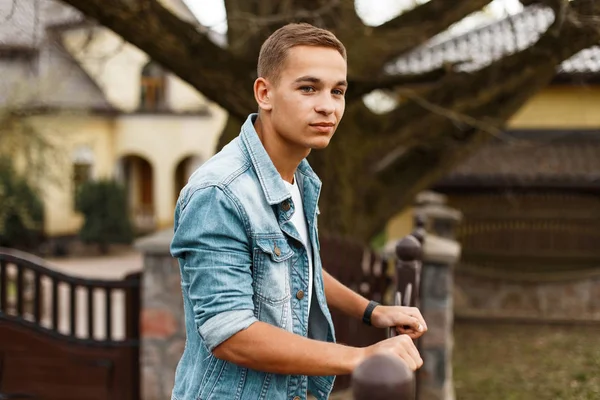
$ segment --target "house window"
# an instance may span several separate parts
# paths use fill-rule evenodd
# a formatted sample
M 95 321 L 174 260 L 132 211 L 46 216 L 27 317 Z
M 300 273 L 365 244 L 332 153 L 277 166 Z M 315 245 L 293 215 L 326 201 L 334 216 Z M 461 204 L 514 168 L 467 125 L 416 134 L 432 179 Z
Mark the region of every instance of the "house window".
M 79 191 L 80 187 L 85 183 L 91 180 L 91 175 L 92 165 L 85 163 L 73 163 L 73 184 L 75 195 Z
M 73 193 L 76 196 L 81 186 L 92 179 L 93 175 L 93 170 L 94 158 L 92 149 L 88 146 L 80 146 L 73 151 L 72 162 L 72 171 Z
M 141 85 L 141 90 L 140 109 L 148 111 L 156 111 L 165 108 L 165 98 L 166 74 L 163 68 L 159 65 L 151 61 L 142 68 Z

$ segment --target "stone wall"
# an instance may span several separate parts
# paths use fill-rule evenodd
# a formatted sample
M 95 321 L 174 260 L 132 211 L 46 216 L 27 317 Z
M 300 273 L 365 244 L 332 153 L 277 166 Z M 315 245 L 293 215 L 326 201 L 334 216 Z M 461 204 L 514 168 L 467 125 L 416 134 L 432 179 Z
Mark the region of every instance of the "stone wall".
M 455 312 L 458 317 L 513 318 L 520 318 L 553 321 L 600 321 L 600 270 L 540 274 L 530 275 L 514 273 L 508 274 L 501 271 L 488 271 L 460 265 L 455 271 Z
M 176 260 L 168 253 L 173 231 L 169 229 L 137 242 L 136 247 L 144 253 L 144 263 L 140 325 L 141 345 L 140 351 L 142 400 L 162 400 L 170 398 L 173 386 L 175 369 L 185 347 L 185 326 L 179 268 Z

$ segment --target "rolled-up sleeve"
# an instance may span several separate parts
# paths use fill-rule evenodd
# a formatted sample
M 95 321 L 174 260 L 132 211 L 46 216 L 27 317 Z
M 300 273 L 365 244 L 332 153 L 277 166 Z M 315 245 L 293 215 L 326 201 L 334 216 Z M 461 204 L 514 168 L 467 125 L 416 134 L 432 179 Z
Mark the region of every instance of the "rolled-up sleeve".
M 170 253 L 179 259 L 182 267 L 182 280 L 185 292 L 183 296 L 188 296 L 193 307 L 195 323 L 198 331 L 210 351 L 235 334 L 247 328 L 257 320 L 254 315 L 252 276 L 251 268 L 252 254 L 241 208 L 234 198 L 216 185 L 194 190 L 190 196 L 178 205 L 175 215 L 175 230 Z

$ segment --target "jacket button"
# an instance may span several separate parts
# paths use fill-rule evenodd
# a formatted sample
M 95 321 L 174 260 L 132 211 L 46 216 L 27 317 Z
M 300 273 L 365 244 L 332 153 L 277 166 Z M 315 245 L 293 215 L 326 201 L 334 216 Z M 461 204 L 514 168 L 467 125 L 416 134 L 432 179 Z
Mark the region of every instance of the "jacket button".
M 301 400 L 301 397 L 297 396 L 296 396 L 292 399 L 295 400 Z
M 282 203 L 282 209 L 287 212 L 288 211 L 289 211 L 291 207 L 289 201 L 288 202 L 287 200 Z
M 304 295 L 304 291 L 300 290 L 296 293 L 296 295 L 297 299 L 301 300 L 303 299 L 305 294 Z
M 280 256 L 281 255 L 281 251 L 279 247 L 276 245 L 275 244 L 274 251 L 274 252 L 276 256 Z

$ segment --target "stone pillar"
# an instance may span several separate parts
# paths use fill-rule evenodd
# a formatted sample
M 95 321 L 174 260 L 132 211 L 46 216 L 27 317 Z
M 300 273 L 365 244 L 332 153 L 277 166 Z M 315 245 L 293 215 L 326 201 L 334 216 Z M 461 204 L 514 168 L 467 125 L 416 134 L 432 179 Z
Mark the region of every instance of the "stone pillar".
M 415 209 L 415 215 L 422 219 L 425 224 L 425 231 L 423 249 L 423 263 L 421 279 L 421 292 L 420 307 L 428 326 L 428 331 L 420 341 L 420 350 L 425 364 L 419 372 L 418 400 L 453 400 L 455 396 L 452 375 L 453 321 L 453 267 L 460 257 L 460 246 L 454 239 L 456 226 L 462 216 L 459 212 L 444 205 L 446 197 L 430 192 L 424 192 L 417 197 L 417 203 Z
M 425 228 L 428 233 L 441 237 L 454 240 L 456 237 L 456 229 L 459 223 L 462 219 L 462 214 L 461 212 L 446 205 L 447 200 L 447 196 L 434 192 L 426 191 L 420 193 L 416 196 L 416 200 L 414 210 L 414 215 L 420 217 L 424 217 Z
M 141 390 L 143 400 L 161 400 L 170 398 L 173 386 L 175 369 L 183 351 L 185 343 L 185 327 L 179 270 L 177 262 L 170 254 L 169 249 L 172 237 L 172 228 L 142 239 L 136 242 L 136 248 L 144 254 L 144 259 L 140 324 L 140 339 L 141 343 L 140 356 Z

